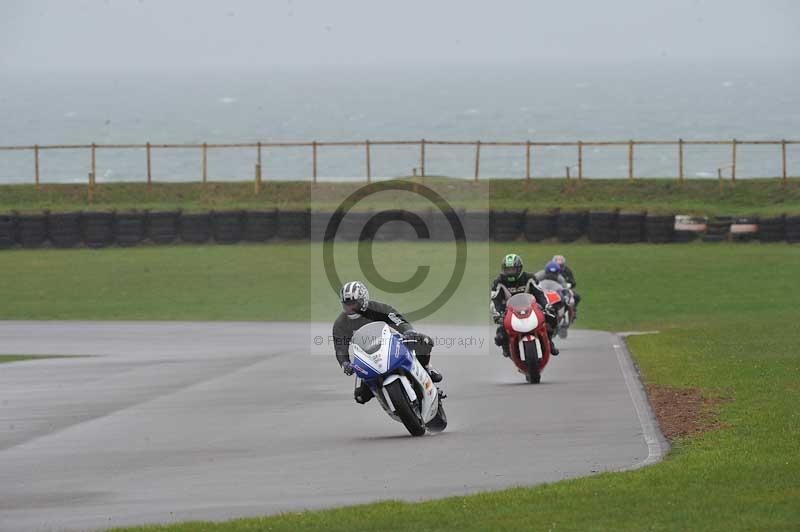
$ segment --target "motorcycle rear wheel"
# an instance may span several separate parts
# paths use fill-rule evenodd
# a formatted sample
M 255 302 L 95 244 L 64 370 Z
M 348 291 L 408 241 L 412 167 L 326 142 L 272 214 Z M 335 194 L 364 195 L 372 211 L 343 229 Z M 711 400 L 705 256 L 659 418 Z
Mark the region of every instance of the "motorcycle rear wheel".
M 394 381 L 385 387 L 397 415 L 412 436 L 421 436 L 425 434 L 426 428 L 420 417 L 414 410 L 409 399 L 406 394 L 403 384 L 399 379 Z

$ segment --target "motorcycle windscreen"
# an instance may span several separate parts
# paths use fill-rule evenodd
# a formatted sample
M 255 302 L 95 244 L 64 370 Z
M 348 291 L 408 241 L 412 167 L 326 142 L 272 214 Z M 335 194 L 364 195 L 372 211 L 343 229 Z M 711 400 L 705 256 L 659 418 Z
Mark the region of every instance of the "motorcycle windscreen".
M 385 374 L 390 370 L 390 364 L 392 357 L 392 350 L 398 350 L 401 346 L 398 334 L 390 327 L 382 322 L 374 322 L 363 326 L 354 333 L 349 349 L 355 369 L 363 379 L 370 379 Z
M 540 288 L 546 291 L 551 291 L 560 293 L 563 289 L 562 285 L 556 281 L 549 279 L 543 279 L 539 284 Z

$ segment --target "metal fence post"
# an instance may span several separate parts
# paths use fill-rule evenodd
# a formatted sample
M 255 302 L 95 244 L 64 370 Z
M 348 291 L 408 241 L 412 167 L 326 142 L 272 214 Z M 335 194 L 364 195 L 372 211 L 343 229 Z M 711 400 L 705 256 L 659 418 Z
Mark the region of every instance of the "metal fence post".
M 96 173 L 96 144 L 93 142 L 91 146 L 91 185 L 94 186 L 94 180 Z
M 679 183 L 682 184 L 684 180 L 684 160 L 683 145 L 684 141 L 679 138 L 678 143 L 679 151 L 678 149 L 679 172 Z
M 370 145 L 370 141 L 366 139 L 365 144 L 366 168 L 367 183 L 371 183 L 371 162 Z
M 147 175 L 147 186 L 149 190 L 152 185 L 151 161 L 151 145 L 149 141 L 146 144 L 146 153 Z
M 787 176 L 786 141 L 784 138 L 781 142 L 782 164 L 782 183 L 784 187 L 787 185 Z
M 35 184 L 37 191 L 40 187 L 40 181 L 39 158 L 39 146 L 38 144 L 34 146 L 35 171 Z
M 425 146 L 426 142 L 424 138 L 420 141 L 420 176 L 423 177 L 425 176 L 425 157 L 426 159 Z
M 312 145 L 312 175 L 313 183 L 316 184 L 317 182 L 317 142 L 313 140 Z
M 261 173 L 262 155 L 261 144 L 260 140 L 257 144 L 257 160 L 255 174 L 255 181 L 254 190 L 256 195 L 260 193 L 261 185 Z
M 203 184 L 207 184 L 207 143 L 204 142 L 202 146 L 202 180 Z
M 474 179 L 476 183 L 479 179 L 480 154 L 481 140 L 476 141 L 475 165 Z
M 630 139 L 628 146 L 628 177 L 631 181 L 634 177 L 634 171 L 633 167 L 634 161 L 634 141 Z
M 732 159 L 731 168 L 731 179 L 734 183 L 736 179 L 736 169 L 737 147 L 737 140 L 733 138 L 732 143 L 732 150 L 731 155 Z
M 582 181 L 583 175 L 583 143 L 579 139 L 578 144 L 578 179 Z
M 531 141 L 527 139 L 526 144 L 526 179 L 529 180 L 531 179 Z

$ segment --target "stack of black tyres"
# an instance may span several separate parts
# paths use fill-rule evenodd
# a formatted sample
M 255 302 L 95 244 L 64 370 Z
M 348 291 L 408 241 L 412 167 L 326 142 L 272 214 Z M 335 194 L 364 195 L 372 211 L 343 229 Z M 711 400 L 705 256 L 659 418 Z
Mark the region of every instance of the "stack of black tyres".
M 308 240 L 310 235 L 310 211 L 305 210 L 301 211 L 279 211 L 277 236 L 279 239 L 290 240 Z
M 0 214 L 0 249 L 9 249 L 16 245 L 16 237 L 15 239 L 17 221 L 16 216 L 7 214 Z
M 368 211 L 350 211 L 341 218 L 338 228 L 334 236 L 337 239 L 345 241 L 360 241 L 369 220 L 376 214 L 370 210 Z
M 557 213 L 543 213 L 527 212 L 523 224 L 523 235 L 528 242 L 537 242 L 552 238 L 556 235 L 557 221 Z
M 211 217 L 210 213 L 182 213 L 180 220 L 180 237 L 181 241 L 192 244 L 200 244 L 205 243 L 211 238 Z
M 556 222 L 556 235 L 558 240 L 562 242 L 571 242 L 577 240 L 585 235 L 588 216 L 587 212 L 561 212 L 557 215 Z
M 82 214 L 81 219 L 81 233 L 84 244 L 88 247 L 93 248 L 101 248 L 109 246 L 113 244 L 115 239 L 114 222 L 114 212 L 87 212 Z
M 589 240 L 594 243 L 612 243 L 618 241 L 618 229 L 617 225 L 618 219 L 618 213 L 615 211 L 607 211 L 605 212 L 590 212 L 588 222 L 588 232 Z
M 48 218 L 46 213 L 41 214 L 21 214 L 17 216 L 17 230 L 16 239 L 19 244 L 26 248 L 38 248 L 47 240 L 48 232 Z
M 310 214 L 310 239 L 314 242 L 319 242 L 323 241 L 329 226 L 333 221 L 334 212 L 312 210 Z M 341 218 L 339 214 L 336 214 L 337 217 Z
M 632 213 L 620 213 L 617 220 L 618 236 L 619 243 L 638 243 L 645 240 L 645 224 L 646 214 L 643 212 Z
M 733 218 L 732 222 L 735 226 L 736 231 L 731 231 L 730 237 L 733 242 L 748 242 L 757 239 L 757 229 L 759 225 L 759 218 L 755 216 L 740 216 Z
M 464 230 L 466 237 L 465 216 L 465 211 L 462 209 L 457 211 L 447 212 L 442 212 L 437 209 L 436 210 L 430 209 L 427 215 L 426 220 L 429 225 L 430 235 L 431 241 L 448 242 L 454 241 L 456 237 L 455 228 L 460 225 Z
M 800 215 L 785 216 L 785 237 L 787 242 L 792 243 L 800 243 Z
M 243 211 L 221 211 L 219 212 L 214 212 L 211 219 L 213 236 L 215 241 L 222 244 L 232 244 L 240 242 L 243 235 Z
M 60 248 L 71 248 L 76 246 L 80 243 L 82 238 L 81 229 L 81 212 L 64 212 L 62 213 L 50 213 L 48 216 L 48 236 L 53 246 Z
M 523 223 L 525 211 L 490 211 L 489 221 L 490 225 L 489 231 L 492 239 L 497 242 L 508 242 L 516 240 L 522 234 Z
M 732 216 L 716 216 L 707 221 L 706 230 L 701 239 L 705 242 L 721 242 L 727 240 L 730 232 L 730 228 L 733 220 Z
M 758 233 L 758 239 L 762 242 L 782 242 L 785 238 L 785 220 L 783 216 L 779 216 L 775 217 L 761 218 L 759 222 Z
M 146 236 L 147 224 L 147 213 L 143 211 L 133 211 L 131 212 L 116 213 L 115 220 L 115 227 L 116 241 L 119 246 L 128 247 L 136 246 L 142 242 Z
M 277 210 L 264 212 L 254 211 L 247 211 L 244 216 L 244 221 L 243 236 L 245 241 L 252 242 L 264 242 L 272 238 L 277 234 L 278 224 L 278 214 Z
M 651 243 L 667 243 L 672 242 L 675 222 L 673 214 L 648 214 L 645 220 L 645 224 L 646 240 Z
M 156 244 L 169 244 L 174 242 L 178 236 L 179 221 L 181 215 L 181 211 L 159 211 L 155 212 L 149 212 L 147 216 L 147 238 L 152 242 Z
M 490 227 L 490 214 L 486 212 L 476 211 L 467 211 L 463 213 L 462 220 L 466 235 L 467 242 L 484 242 L 488 240 L 490 235 L 489 231 Z

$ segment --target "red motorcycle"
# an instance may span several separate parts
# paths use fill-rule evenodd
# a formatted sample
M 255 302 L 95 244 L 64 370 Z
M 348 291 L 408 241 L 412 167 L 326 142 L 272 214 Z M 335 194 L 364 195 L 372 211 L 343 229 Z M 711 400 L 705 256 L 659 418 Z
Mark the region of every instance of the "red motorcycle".
M 537 304 L 534 297 L 527 293 L 520 293 L 509 298 L 506 304 L 506 311 L 503 321 L 503 326 L 509 338 L 509 348 L 512 360 L 519 371 L 524 374 L 528 383 L 539 383 L 541 379 L 541 373 L 549 361 L 551 355 L 550 350 L 550 343 L 544 314 Z

